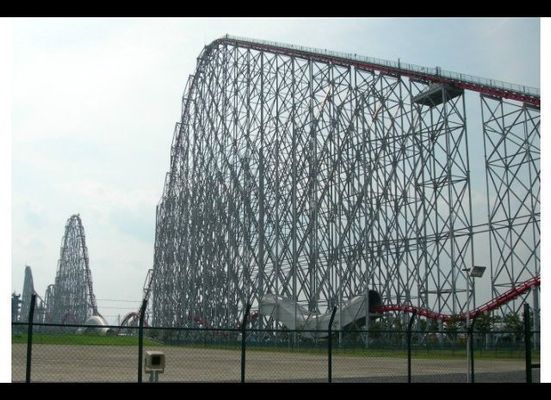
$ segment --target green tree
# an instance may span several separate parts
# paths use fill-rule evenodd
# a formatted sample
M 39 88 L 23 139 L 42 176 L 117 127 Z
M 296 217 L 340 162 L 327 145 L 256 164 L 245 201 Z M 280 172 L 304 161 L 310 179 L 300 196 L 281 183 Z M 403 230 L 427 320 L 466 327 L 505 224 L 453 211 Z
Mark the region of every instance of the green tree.
M 431 331 L 438 331 L 439 329 L 439 325 L 437 320 L 433 319 L 430 320 L 429 329 Z
M 490 313 L 480 314 L 476 319 L 475 322 L 474 330 L 481 333 L 485 334 L 490 332 L 494 330 L 495 324 L 497 321 L 497 317 L 492 316 Z
M 445 323 L 444 330 L 446 333 L 446 335 L 451 342 L 455 345 L 460 337 L 457 333 L 462 332 L 461 336 L 464 340 L 464 332 L 466 331 L 464 322 L 457 317 L 453 317 L 453 318 L 446 322 Z
M 381 318 L 374 321 L 370 322 L 369 329 L 369 334 L 371 338 L 377 339 L 381 337 L 381 331 L 386 330 L 385 326 L 384 325 L 384 320 Z
M 14 291 L 12 294 L 12 322 L 18 322 L 20 319 L 20 314 L 21 304 L 22 302 L 20 298 L 21 298 L 21 294 L 17 295 Z
M 424 318 L 422 318 L 418 320 L 417 330 L 421 331 L 422 332 L 426 331 L 428 328 L 429 327 L 428 324 L 427 320 Z M 415 330 L 415 326 L 413 329 Z
M 518 314 L 512 312 L 505 315 L 503 319 L 504 325 L 504 330 L 513 334 L 515 340 L 517 341 L 521 340 L 523 335 L 524 325 L 522 320 Z

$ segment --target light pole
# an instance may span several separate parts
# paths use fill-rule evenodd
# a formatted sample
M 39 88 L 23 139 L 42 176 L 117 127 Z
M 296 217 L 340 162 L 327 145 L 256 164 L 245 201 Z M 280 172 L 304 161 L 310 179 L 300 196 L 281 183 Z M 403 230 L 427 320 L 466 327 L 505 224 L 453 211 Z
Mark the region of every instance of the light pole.
M 467 331 L 471 333 L 468 336 L 466 341 L 467 351 L 467 382 L 473 383 L 473 367 L 474 361 L 471 354 L 471 336 L 474 332 L 469 331 L 470 323 L 470 292 L 472 291 L 473 303 L 472 310 L 474 310 L 476 306 L 475 297 L 475 279 L 473 278 L 478 278 L 482 277 L 486 268 L 485 266 L 474 266 L 471 268 L 464 268 L 463 271 L 467 272 L 467 294 L 466 327 Z M 472 286 L 472 290 L 470 290 L 471 284 Z

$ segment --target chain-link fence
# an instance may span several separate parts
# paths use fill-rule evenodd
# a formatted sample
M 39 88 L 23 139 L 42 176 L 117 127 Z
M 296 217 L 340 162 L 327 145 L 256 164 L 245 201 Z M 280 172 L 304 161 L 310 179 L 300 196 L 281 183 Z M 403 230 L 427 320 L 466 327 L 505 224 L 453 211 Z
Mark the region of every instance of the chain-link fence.
M 144 369 L 144 354 L 149 351 L 163 352 L 166 364 L 158 382 L 434 382 L 539 382 L 539 333 L 529 329 L 512 331 L 477 331 L 415 330 L 410 328 L 403 330 L 329 330 L 305 331 L 262 329 L 250 329 L 247 324 L 234 329 L 178 328 L 69 325 L 12 323 L 12 382 L 146 382 L 153 378 Z
M 334 382 L 407 382 L 407 331 L 393 331 L 385 330 L 369 331 L 354 330 L 335 333 L 334 370 Z
M 41 324 L 34 324 L 31 337 L 28 333 L 28 324 L 17 323 L 12 325 L 12 382 L 25 382 L 28 376 L 32 382 L 135 382 L 138 365 L 138 333 L 137 328 L 123 328 L 115 326 L 106 327 L 111 330 L 109 335 L 99 335 L 97 326 Z M 145 337 L 144 344 L 154 344 L 151 339 Z M 29 347 L 29 340 L 33 341 Z
M 300 331 L 294 330 L 281 331 L 273 330 L 252 330 L 246 332 L 246 373 L 245 378 L 247 382 L 328 382 L 328 348 L 327 335 L 327 331 L 323 332 L 307 330 Z
M 198 329 L 192 328 L 180 329 L 144 328 L 144 338 L 154 339 L 154 343 L 144 344 L 144 350 L 161 351 L 166 355 L 166 368 L 159 381 L 168 382 L 239 382 L 241 365 L 241 346 L 240 331 L 236 329 Z

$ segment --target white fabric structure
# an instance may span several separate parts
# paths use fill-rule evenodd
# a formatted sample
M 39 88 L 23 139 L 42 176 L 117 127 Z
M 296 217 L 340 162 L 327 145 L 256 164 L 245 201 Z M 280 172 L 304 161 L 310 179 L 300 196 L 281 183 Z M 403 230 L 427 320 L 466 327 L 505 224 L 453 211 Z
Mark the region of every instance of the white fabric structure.
M 77 334 L 91 333 L 96 334 L 101 336 L 114 335 L 115 331 L 111 328 L 107 327 L 108 324 L 104 318 L 98 315 L 94 315 L 96 316 L 91 316 L 86 320 L 85 325 L 93 325 L 98 327 L 82 327 L 77 330 Z
M 283 297 L 272 294 L 266 294 L 261 300 L 259 308 L 259 314 L 266 316 L 270 316 L 284 325 L 290 330 L 312 330 L 327 331 L 331 315 L 330 313 L 320 314 L 310 313 L 303 307 L 291 300 Z M 337 310 L 333 324 L 333 328 L 340 328 L 366 317 L 366 307 L 365 296 L 355 296 L 347 302 L 343 304 L 341 308 Z M 313 338 L 314 336 L 321 337 L 327 336 L 324 332 L 317 333 L 313 332 L 304 332 L 302 336 Z

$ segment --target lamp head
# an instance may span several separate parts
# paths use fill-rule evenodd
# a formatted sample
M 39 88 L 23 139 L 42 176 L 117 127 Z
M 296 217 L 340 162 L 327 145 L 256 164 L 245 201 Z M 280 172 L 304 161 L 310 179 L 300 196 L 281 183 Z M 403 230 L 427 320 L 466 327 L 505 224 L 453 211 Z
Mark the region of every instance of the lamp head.
M 470 275 L 472 277 L 482 277 L 485 271 L 486 267 L 484 266 L 473 266 L 470 270 L 469 276 Z

